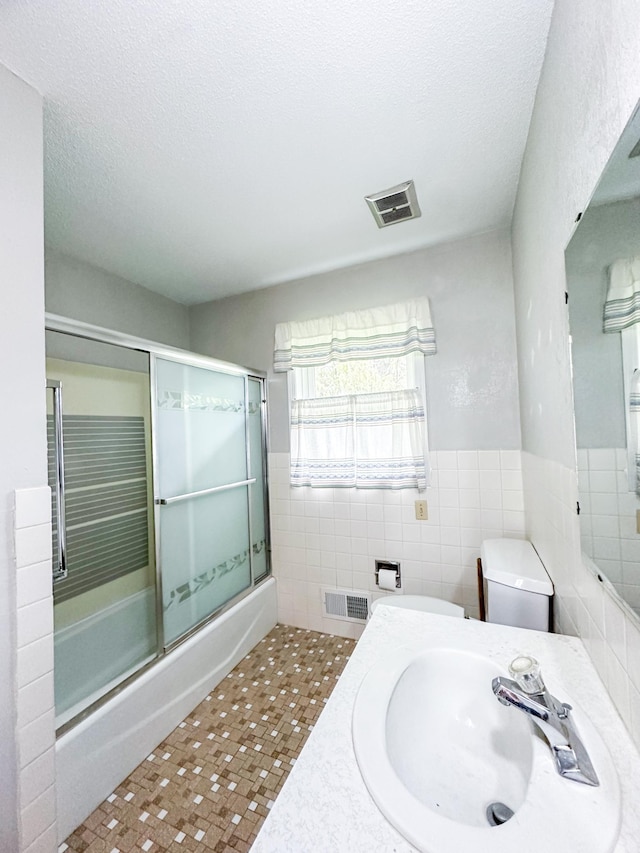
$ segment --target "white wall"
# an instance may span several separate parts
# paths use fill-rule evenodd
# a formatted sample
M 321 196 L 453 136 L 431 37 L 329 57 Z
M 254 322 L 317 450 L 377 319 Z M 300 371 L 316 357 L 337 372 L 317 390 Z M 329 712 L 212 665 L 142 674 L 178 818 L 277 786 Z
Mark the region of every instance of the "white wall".
M 524 455 L 523 466 L 528 531 L 556 585 L 558 622 L 565 631 L 581 635 L 635 741 L 640 745 L 640 631 L 606 595 L 601 584 L 582 566 L 578 521 L 575 510 L 577 495 L 567 315 L 565 304 L 564 250 L 571 236 L 575 217 L 587 206 L 591 193 L 640 95 L 640 65 L 637 60 L 640 37 L 640 1 L 620 0 L 613 2 L 556 0 L 545 58 L 523 164 L 512 230 L 521 414 Z
M 9 853 L 27 849 L 32 852 L 56 849 L 53 800 L 53 752 L 54 732 L 50 690 L 52 683 L 52 627 L 49 620 L 40 618 L 40 609 L 50 609 L 50 581 L 42 580 L 42 563 L 46 573 L 50 544 L 47 517 L 44 336 L 42 99 L 39 94 L 4 68 L 0 67 L 0 272 L 0 313 L 3 319 L 0 354 L 4 400 L 0 468 L 0 765 L 2 772 L 0 788 L 0 850 Z M 27 492 L 36 498 L 34 503 L 24 499 Z M 19 507 L 16 517 L 16 489 Z
M 401 560 L 404 593 L 433 595 L 464 605 L 473 616 L 477 613 L 476 563 L 482 539 L 503 535 L 524 536 L 524 526 L 510 246 L 508 233 L 493 232 L 433 248 L 347 268 L 194 307 L 190 312 L 193 349 L 269 372 L 270 472 L 273 571 L 278 581 L 279 619 L 295 625 L 354 637 L 361 627 L 322 616 L 321 587 L 355 589 L 376 593 L 374 559 Z M 422 496 L 412 489 L 401 492 L 290 488 L 288 481 L 289 439 L 286 377 L 272 372 L 275 323 L 384 304 L 428 294 L 437 338 L 438 354 L 426 359 L 429 435 L 433 478 L 426 495 L 430 514 L 427 522 L 415 520 L 413 501 Z
M 182 348 L 189 349 L 188 309 L 183 305 L 78 259 L 47 248 L 45 256 L 46 308 L 48 312 Z
M 271 451 L 287 453 L 289 446 L 287 391 L 286 375 L 272 373 L 275 323 L 284 321 L 307 319 L 350 310 L 383 305 L 417 296 L 429 296 L 438 349 L 437 355 L 425 359 L 428 388 L 429 441 L 432 448 L 439 450 L 520 449 L 513 295 L 509 235 L 505 232 L 494 232 L 432 248 L 346 268 L 190 308 L 191 340 L 194 350 L 269 372 L 270 424 Z

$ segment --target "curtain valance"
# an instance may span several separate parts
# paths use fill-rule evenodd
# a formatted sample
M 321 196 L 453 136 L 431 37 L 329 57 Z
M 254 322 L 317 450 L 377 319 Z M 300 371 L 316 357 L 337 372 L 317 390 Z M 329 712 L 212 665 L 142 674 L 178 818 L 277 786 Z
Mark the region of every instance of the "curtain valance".
M 436 353 L 435 333 L 432 324 L 428 299 L 420 298 L 414 300 L 383 307 L 351 312 L 305 321 L 280 323 L 276 326 L 274 366 L 275 371 L 284 371 L 299 367 L 316 367 L 332 361 L 343 361 L 403 356 L 413 352 L 421 352 L 427 356 Z
M 603 332 L 616 332 L 640 322 L 640 256 L 629 259 L 618 260 L 611 265 L 609 271 L 609 284 L 604 309 Z

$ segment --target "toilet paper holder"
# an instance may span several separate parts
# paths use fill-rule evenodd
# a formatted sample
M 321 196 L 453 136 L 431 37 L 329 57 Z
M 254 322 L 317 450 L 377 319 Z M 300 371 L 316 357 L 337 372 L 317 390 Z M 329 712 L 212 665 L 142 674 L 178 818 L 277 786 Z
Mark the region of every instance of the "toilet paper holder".
M 379 570 L 386 570 L 395 571 L 396 575 L 396 583 L 395 585 L 397 589 L 401 589 L 401 572 L 400 561 L 376 560 L 375 561 L 375 571 L 376 585 L 379 585 Z

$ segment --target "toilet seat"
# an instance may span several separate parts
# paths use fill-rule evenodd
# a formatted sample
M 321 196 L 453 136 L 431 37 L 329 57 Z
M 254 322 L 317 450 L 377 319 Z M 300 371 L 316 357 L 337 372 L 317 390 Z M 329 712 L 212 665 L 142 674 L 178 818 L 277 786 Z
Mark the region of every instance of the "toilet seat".
M 390 596 L 384 596 L 373 601 L 371 605 L 371 614 L 375 611 L 376 607 L 380 604 L 442 615 L 464 618 L 465 613 L 463 608 L 453 603 L 432 597 L 417 595 L 404 595 L 400 596 L 392 595 Z

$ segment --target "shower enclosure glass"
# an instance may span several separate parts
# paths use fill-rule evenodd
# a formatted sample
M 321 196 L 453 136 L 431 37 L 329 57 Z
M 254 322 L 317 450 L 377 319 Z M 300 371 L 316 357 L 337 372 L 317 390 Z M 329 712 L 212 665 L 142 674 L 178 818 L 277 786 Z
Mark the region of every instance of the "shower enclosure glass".
M 269 574 L 266 491 L 264 378 L 235 367 L 57 318 L 48 318 L 47 349 L 49 460 L 53 525 L 56 715 L 58 728 L 67 726 L 113 690 L 162 655 Z
M 156 625 L 149 361 L 148 354 L 48 331 L 46 336 L 47 354 L 49 471 L 52 492 L 56 707 L 59 724 L 64 722 L 156 655 Z
M 165 645 L 171 643 L 251 584 L 249 537 L 247 433 L 246 425 L 245 378 L 163 359 L 156 359 L 156 435 L 159 506 L 159 549 L 162 571 Z

